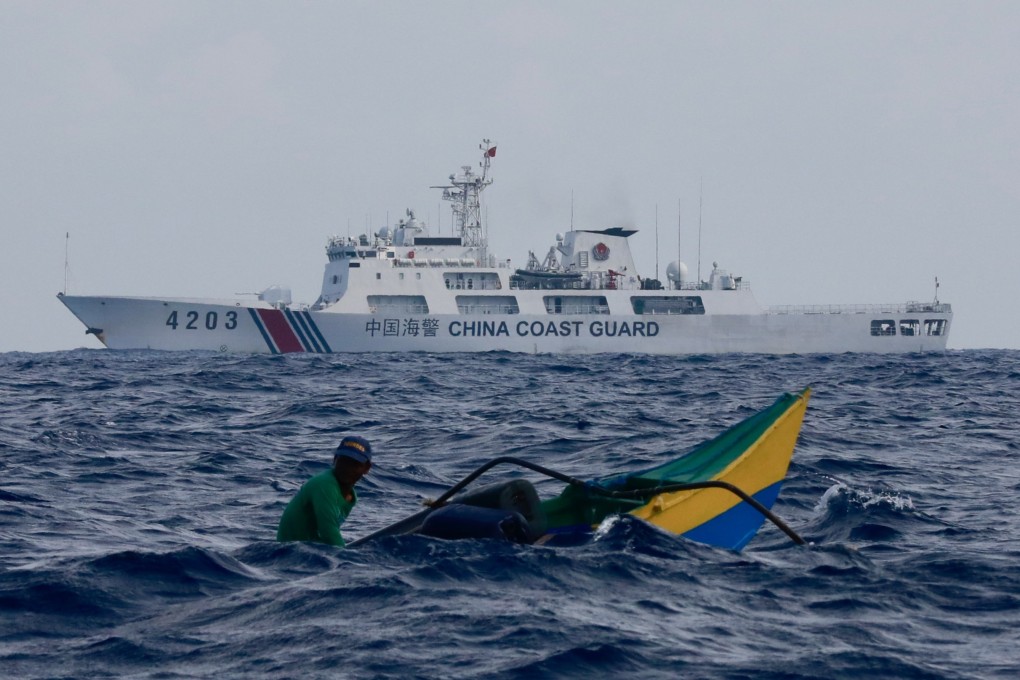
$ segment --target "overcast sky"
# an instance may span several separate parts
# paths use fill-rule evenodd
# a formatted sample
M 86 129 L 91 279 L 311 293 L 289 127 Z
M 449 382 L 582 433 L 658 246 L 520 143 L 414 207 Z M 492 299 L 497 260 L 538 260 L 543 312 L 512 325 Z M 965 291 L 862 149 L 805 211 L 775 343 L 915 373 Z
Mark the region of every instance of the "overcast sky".
M 908 302 L 938 297 L 955 308 L 950 348 L 1020 348 L 1020 46 L 1020 2 L 368 2 L 58 2 L 1 0 L 0 5 L 0 274 L 8 313 L 0 331 L 0 351 L 43 351 L 101 346 L 54 296 L 65 286 L 65 244 L 70 252 L 70 294 L 220 297 L 290 284 L 296 301 L 312 302 L 318 296 L 328 236 L 377 229 L 410 208 L 448 234 L 452 218 L 431 186 L 479 157 L 482 137 L 499 144 L 485 201 L 492 252 L 523 266 L 531 249 L 542 259 L 559 230 L 614 226 L 637 228 L 632 245 L 642 275 L 655 276 L 657 214 L 660 278 L 677 251 L 696 274 L 701 199 L 701 274 L 706 278 L 713 260 L 748 281 L 762 305 Z

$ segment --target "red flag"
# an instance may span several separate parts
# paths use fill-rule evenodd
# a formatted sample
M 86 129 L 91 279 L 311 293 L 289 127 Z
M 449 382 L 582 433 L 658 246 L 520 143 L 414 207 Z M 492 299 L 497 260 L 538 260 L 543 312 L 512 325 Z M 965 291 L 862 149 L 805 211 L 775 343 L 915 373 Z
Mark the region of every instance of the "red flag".
M 486 155 L 490 158 L 494 158 L 496 155 L 496 146 L 489 148 L 486 153 Z

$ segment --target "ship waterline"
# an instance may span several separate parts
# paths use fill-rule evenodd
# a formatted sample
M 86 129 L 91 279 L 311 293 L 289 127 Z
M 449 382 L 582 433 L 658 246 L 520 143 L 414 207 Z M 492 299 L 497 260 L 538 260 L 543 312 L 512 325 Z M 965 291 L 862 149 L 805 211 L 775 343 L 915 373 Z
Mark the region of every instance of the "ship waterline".
M 620 353 L 675 354 L 756 353 L 924 352 L 945 350 L 948 330 L 948 312 L 935 305 L 876 306 L 872 312 L 787 313 L 678 315 L 660 314 L 617 316 L 606 314 L 580 314 L 552 318 L 548 315 L 422 315 L 392 311 L 385 314 L 346 314 L 285 308 L 239 302 L 213 303 L 206 301 L 145 298 L 61 296 L 62 301 L 111 349 L 204 350 L 245 353 L 421 351 L 429 352 L 490 351 L 561 353 Z

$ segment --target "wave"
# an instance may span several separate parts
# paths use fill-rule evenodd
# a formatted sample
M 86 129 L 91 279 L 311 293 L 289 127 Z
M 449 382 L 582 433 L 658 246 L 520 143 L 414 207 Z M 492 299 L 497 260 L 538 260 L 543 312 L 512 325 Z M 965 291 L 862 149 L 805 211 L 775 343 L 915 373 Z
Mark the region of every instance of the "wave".
M 1018 488 L 1011 464 L 1018 446 L 1020 351 L 972 351 L 920 356 L 728 356 L 352 355 L 259 357 L 205 353 L 77 351 L 34 355 L 0 354 L 0 392 L 5 404 L 0 463 L 0 670 L 11 676 L 332 676 L 342 667 L 353 677 L 513 677 L 623 674 L 644 677 L 1011 677 L 1020 584 L 1015 567 L 1020 516 L 1011 510 Z M 494 455 L 514 454 L 580 478 L 597 478 L 662 463 L 773 400 L 778 393 L 810 385 L 815 389 L 794 460 L 775 511 L 812 544 L 801 548 L 768 524 L 742 553 L 719 550 L 670 535 L 631 517 L 610 518 L 590 539 L 562 545 L 522 546 L 483 540 L 448 542 L 417 536 L 380 539 L 345 551 L 314 544 L 277 544 L 273 539 L 282 508 L 304 481 L 326 467 L 339 437 L 354 431 L 372 439 L 376 459 L 343 532 L 350 541 L 413 513 Z M 561 483 L 536 480 L 541 495 L 557 494 Z

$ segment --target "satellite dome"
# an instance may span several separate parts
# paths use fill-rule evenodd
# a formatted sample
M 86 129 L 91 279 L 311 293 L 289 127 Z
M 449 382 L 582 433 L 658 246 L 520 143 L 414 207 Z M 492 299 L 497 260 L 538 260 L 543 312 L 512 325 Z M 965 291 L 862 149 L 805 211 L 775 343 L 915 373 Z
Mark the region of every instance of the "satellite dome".
M 666 271 L 667 279 L 672 282 L 682 284 L 688 280 L 688 270 L 686 264 L 681 261 L 673 261 L 668 264 Z

